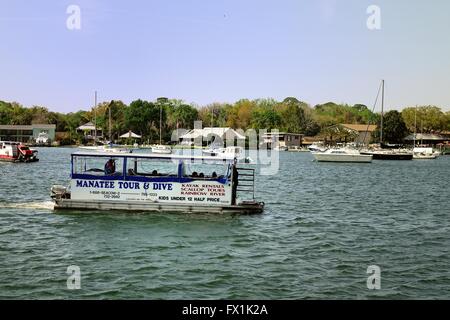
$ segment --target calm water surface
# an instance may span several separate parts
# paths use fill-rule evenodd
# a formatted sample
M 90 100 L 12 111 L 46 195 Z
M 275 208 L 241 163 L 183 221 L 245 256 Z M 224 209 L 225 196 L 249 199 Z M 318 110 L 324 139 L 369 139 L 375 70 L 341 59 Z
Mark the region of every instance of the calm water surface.
M 280 153 L 280 172 L 274 176 L 257 176 L 257 198 L 266 202 L 265 214 L 256 216 L 198 215 L 137 213 L 83 213 L 77 212 L 53 213 L 48 191 L 52 184 L 67 184 L 69 175 L 69 156 L 73 149 L 41 148 L 39 153 L 41 162 L 31 164 L 16 164 L 0 163 L 0 298 L 25 298 L 29 299 L 62 298 L 92 299 L 97 298 L 176 299 L 389 299 L 450 298 L 450 194 L 448 186 L 450 174 L 450 157 L 442 157 L 433 161 L 411 161 L 407 162 L 375 161 L 371 164 L 321 164 L 313 162 L 310 153 Z M 68 291 L 66 270 L 70 264 L 81 267 L 81 290 Z M 366 285 L 368 265 L 378 265 L 381 269 L 381 290 L 369 291 Z

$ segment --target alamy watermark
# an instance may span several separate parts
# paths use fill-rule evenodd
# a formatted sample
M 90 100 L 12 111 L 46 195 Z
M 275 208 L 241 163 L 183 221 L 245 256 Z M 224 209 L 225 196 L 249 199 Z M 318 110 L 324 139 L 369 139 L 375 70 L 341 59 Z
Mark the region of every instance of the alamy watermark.
M 367 268 L 367 274 L 370 274 L 367 279 L 367 288 L 370 290 L 380 290 L 381 288 L 381 268 L 376 265 L 372 265 Z
M 75 265 L 68 266 L 67 273 L 69 276 L 67 279 L 67 289 L 72 290 L 77 290 L 81 289 L 81 272 L 80 267 Z
M 79 6 L 77 5 L 72 5 L 74 4 L 67 6 L 66 12 L 69 16 L 67 17 L 66 24 L 67 29 L 72 31 L 73 30 L 80 30 L 81 28 L 81 10 Z
M 280 145 L 280 137 L 282 137 L 278 129 L 267 130 L 263 129 L 257 130 L 253 129 L 241 130 L 243 129 L 229 130 L 223 133 L 216 130 L 221 128 L 203 128 L 202 121 L 194 121 L 194 130 L 179 129 L 172 131 L 171 142 L 187 147 L 179 152 L 184 156 L 196 156 L 195 149 L 206 148 L 211 148 L 218 149 L 233 146 L 240 148 L 245 153 L 236 158 L 252 164 L 257 164 L 261 175 L 274 175 L 278 173 L 280 165 L 279 160 L 279 152 L 273 149 Z
M 375 5 L 371 5 L 367 8 L 366 12 L 369 16 L 366 21 L 366 25 L 369 30 L 381 30 L 381 9 L 379 6 Z

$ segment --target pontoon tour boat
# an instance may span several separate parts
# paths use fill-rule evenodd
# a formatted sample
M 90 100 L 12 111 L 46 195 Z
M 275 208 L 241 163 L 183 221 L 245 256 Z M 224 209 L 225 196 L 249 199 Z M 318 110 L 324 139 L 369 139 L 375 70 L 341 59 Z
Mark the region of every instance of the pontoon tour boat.
M 368 163 L 372 162 L 372 155 L 365 155 L 361 154 L 358 150 L 354 149 L 346 148 L 337 148 L 335 149 L 329 149 L 325 151 L 321 152 L 312 152 L 313 155 L 318 162 L 349 162 L 364 163 Z
M 265 204 L 254 200 L 254 169 L 248 168 L 238 168 L 236 159 L 219 159 L 215 157 L 199 156 L 166 155 L 144 154 L 113 154 L 76 152 L 71 155 L 71 179 L 69 187 L 54 185 L 51 189 L 51 195 L 55 203 L 55 209 L 118 210 L 183 212 L 187 213 L 196 212 L 231 213 L 262 213 Z
M 4 141 L 0 141 L 0 161 L 17 162 L 35 162 L 40 160 L 37 157 L 38 150 L 31 149 L 27 146 L 19 142 Z

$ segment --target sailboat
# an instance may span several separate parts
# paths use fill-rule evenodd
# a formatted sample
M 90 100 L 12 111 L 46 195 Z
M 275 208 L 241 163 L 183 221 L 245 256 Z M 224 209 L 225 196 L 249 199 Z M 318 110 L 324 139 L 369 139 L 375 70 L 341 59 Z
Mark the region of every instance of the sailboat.
M 97 91 L 95 91 L 94 105 L 93 109 L 94 113 L 93 126 L 94 124 L 94 137 L 93 146 L 80 146 L 77 148 L 91 151 L 101 151 L 105 148 L 104 147 L 103 145 L 97 145 L 97 119 L 96 115 L 97 101 Z
M 96 152 L 121 153 L 130 153 L 133 151 L 125 148 L 119 148 L 119 146 L 113 144 L 112 140 L 111 127 L 111 105 L 109 108 L 109 139 L 110 141 L 104 144 L 102 142 L 99 146 L 97 139 L 96 115 L 97 99 L 97 91 L 95 91 L 94 117 L 94 145 L 92 146 L 81 146 L 77 147 L 80 149 Z
M 416 105 L 415 112 L 415 122 L 414 135 L 414 139 L 413 146 L 414 144 L 413 155 L 413 159 L 416 160 L 425 160 L 436 159 L 438 155 L 434 153 L 432 148 L 428 148 L 416 147 L 416 141 L 417 121 L 417 107 Z M 423 122 L 422 124 L 422 137 L 423 135 Z
M 380 149 L 373 150 L 369 150 L 361 151 L 361 154 L 366 155 L 372 155 L 374 160 L 413 160 L 413 153 L 408 150 L 404 149 L 383 149 L 384 144 L 383 143 L 383 128 L 384 106 L 384 98 L 385 80 L 382 80 L 382 101 L 381 112 L 380 135 Z
M 162 144 L 162 105 L 160 105 L 160 123 L 159 127 L 160 131 L 160 140 L 158 145 L 155 145 L 151 148 L 153 153 L 166 154 L 171 154 L 172 152 L 172 150 L 170 146 Z

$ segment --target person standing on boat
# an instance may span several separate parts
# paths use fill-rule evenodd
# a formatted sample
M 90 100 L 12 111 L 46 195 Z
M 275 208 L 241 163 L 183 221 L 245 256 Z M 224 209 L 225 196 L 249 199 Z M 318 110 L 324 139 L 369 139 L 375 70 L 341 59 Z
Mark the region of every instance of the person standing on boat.
M 110 175 L 114 173 L 115 173 L 115 163 L 114 159 L 110 159 L 106 162 L 105 167 L 105 173 L 106 175 Z
M 238 182 L 238 176 L 239 174 L 235 163 L 232 167 L 232 204 L 235 205 L 236 203 L 237 190 Z

